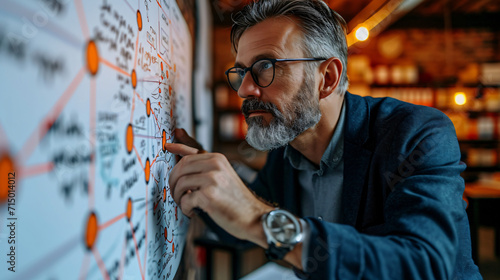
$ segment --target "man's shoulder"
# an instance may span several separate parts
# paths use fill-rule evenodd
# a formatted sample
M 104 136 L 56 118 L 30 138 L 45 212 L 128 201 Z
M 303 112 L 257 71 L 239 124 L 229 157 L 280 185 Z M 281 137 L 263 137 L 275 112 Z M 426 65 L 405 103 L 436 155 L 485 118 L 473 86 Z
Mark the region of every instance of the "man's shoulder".
M 456 142 L 456 137 L 454 125 L 446 115 L 437 109 L 425 106 L 416 105 L 388 97 L 383 98 L 363 97 L 350 94 L 347 98 L 348 106 L 347 124 L 346 126 L 345 141 L 352 143 L 364 145 L 366 147 L 385 147 L 389 150 L 396 150 L 401 151 L 408 147 L 408 143 L 417 141 L 430 136 L 433 140 L 438 138 L 450 143 Z
M 394 98 L 388 97 L 377 98 L 368 96 L 360 96 L 348 93 L 349 95 L 349 100 L 355 104 L 362 104 L 364 103 L 369 113 L 370 122 L 373 124 L 377 124 L 385 126 L 393 126 L 402 122 L 407 126 L 411 124 L 423 124 L 434 121 L 442 121 L 451 123 L 448 117 L 442 112 L 435 108 L 405 102 Z M 349 114 L 356 113 L 356 109 L 364 107 L 359 105 L 357 106 L 351 106 L 351 110 L 355 112 L 349 112 Z

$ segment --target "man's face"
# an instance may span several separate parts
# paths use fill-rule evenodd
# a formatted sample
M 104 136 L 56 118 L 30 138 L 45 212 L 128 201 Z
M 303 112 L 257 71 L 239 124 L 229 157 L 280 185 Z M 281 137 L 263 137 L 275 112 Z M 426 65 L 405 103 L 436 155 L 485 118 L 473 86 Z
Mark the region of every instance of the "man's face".
M 275 69 L 275 79 L 269 87 L 263 88 L 256 85 L 249 72 L 245 77 L 238 92 L 239 96 L 245 99 L 241 108 L 248 125 L 247 142 L 258 150 L 269 150 L 283 146 L 294 140 L 300 134 L 317 123 L 321 117 L 313 73 L 305 74 L 305 62 L 277 62 Z M 302 32 L 292 20 L 284 18 L 269 19 L 254 26 L 245 31 L 239 41 L 238 52 L 235 65 L 242 67 L 248 67 L 257 60 L 264 58 L 300 58 L 304 56 L 300 47 L 303 39 Z

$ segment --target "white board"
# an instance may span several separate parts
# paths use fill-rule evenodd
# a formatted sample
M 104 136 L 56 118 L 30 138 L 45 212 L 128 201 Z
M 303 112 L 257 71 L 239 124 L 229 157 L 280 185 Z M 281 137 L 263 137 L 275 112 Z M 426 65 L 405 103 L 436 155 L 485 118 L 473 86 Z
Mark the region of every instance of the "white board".
M 163 143 L 172 141 L 173 127 L 180 126 L 191 132 L 191 86 L 192 44 L 187 25 L 175 1 L 126 0 L 116 1 L 51 0 L 13 1 L 0 1 L 0 279 L 172 279 L 177 271 L 184 246 L 188 222 L 171 198 L 168 183 L 168 175 L 174 164 L 174 157 L 163 149 Z

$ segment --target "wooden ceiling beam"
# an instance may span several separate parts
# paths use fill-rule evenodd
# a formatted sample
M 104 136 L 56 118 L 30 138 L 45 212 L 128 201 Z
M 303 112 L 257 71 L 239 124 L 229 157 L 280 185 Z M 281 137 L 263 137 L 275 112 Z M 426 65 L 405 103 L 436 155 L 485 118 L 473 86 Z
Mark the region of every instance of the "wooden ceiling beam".
M 484 12 L 488 12 L 488 8 L 487 8 L 490 2 L 493 3 L 493 1 L 487 0 L 475 0 L 477 1 L 470 2 L 470 4 L 468 8 L 469 9 L 467 12 L 475 13 Z
M 469 0 L 457 0 L 453 2 L 452 3 L 452 11 L 455 12 L 465 11 L 467 5 L 471 3 L 470 2 Z
M 348 26 L 348 30 L 351 30 L 359 24 L 372 16 L 387 4 L 388 0 L 371 0 L 365 7 L 361 9 L 359 9 L 359 12 L 349 21 Z
M 353 27 L 351 27 L 351 31 L 347 35 L 347 42 L 349 47 L 354 44 L 356 44 L 358 41 L 355 34 L 358 26 L 361 26 L 367 28 L 370 34 L 370 36 L 374 36 L 381 32 L 395 21 L 407 13 L 420 4 L 422 0 L 388 0 L 387 2 L 368 18 L 362 22 Z

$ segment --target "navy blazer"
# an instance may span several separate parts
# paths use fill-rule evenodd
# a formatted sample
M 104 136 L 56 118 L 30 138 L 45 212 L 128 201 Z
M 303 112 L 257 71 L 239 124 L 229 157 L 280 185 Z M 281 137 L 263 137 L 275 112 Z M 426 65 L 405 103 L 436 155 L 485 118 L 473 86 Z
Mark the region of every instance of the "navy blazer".
M 341 212 L 342 223 L 328 223 L 313 217 L 304 217 L 311 230 L 311 236 L 305 270 L 311 279 L 481 279 L 478 268 L 472 261 L 469 225 L 465 210 L 466 204 L 463 200 L 464 182 L 460 174 L 466 167 L 460 160 L 460 151 L 453 124 L 442 112 L 429 107 L 413 105 L 390 98 L 360 97 L 347 92 L 345 96 L 346 108 L 346 118 L 344 128 L 344 177 Z M 284 147 L 269 153 L 266 164 L 250 187 L 260 196 L 300 216 L 300 188 L 297 184 L 297 173 L 283 156 Z

